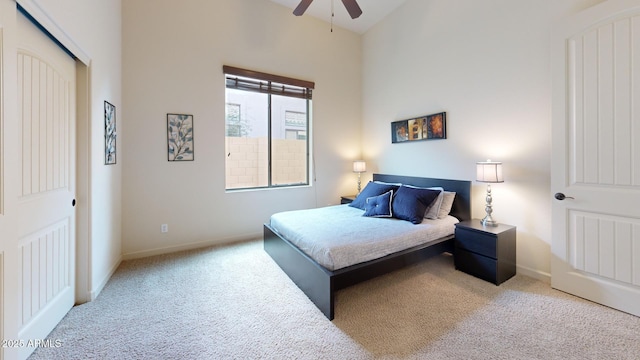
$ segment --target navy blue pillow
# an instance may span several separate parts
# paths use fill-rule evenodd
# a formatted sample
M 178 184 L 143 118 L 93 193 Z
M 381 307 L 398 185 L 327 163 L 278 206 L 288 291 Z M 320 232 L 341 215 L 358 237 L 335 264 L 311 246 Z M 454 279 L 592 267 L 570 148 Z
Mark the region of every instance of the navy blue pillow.
M 393 196 L 393 190 L 391 190 L 379 196 L 372 197 L 366 198 L 365 212 L 362 216 L 373 217 L 392 217 L 392 209 L 391 204 Z
M 420 224 L 422 221 L 427 210 L 433 201 L 438 197 L 440 190 L 436 190 L 401 186 L 394 195 L 392 203 L 393 212 L 393 216 L 399 219 L 410 221 L 414 224 Z
M 365 210 L 366 203 L 366 199 L 372 197 L 378 196 L 387 192 L 390 190 L 397 190 L 399 186 L 390 184 L 385 184 L 369 181 L 365 187 L 349 205 L 350 206 Z

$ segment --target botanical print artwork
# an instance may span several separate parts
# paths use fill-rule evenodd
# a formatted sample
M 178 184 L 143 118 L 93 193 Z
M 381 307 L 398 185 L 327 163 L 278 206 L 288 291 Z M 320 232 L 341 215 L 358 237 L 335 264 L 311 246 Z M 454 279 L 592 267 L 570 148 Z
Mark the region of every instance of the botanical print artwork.
M 168 147 L 168 161 L 190 161 L 194 160 L 193 129 L 193 115 L 177 114 L 167 114 Z
M 116 110 L 115 106 L 106 101 L 104 103 L 105 133 L 105 165 L 116 164 Z

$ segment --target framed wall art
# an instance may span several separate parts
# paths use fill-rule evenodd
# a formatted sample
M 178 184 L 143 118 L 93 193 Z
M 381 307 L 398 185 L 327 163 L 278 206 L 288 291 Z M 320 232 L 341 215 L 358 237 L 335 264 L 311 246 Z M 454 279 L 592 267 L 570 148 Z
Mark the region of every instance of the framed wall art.
M 181 114 L 167 114 L 167 125 L 168 147 L 168 161 L 194 161 L 194 156 L 193 115 Z
M 104 111 L 105 141 L 105 156 L 104 161 L 105 165 L 109 165 L 116 164 L 116 107 L 107 101 L 104 101 Z
M 392 143 L 408 142 L 421 140 L 446 139 L 446 112 L 439 113 L 403 120 L 391 122 L 391 133 Z

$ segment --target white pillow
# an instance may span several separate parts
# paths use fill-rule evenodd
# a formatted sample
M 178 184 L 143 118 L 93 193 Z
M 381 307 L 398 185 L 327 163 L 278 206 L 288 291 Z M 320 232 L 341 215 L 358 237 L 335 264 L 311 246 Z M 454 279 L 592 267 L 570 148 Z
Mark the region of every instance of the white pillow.
M 387 185 L 400 186 L 404 184 L 400 183 L 393 183 L 385 182 L 377 180 L 373 181 L 373 182 L 384 185 Z
M 449 215 L 455 198 L 456 192 L 442 191 L 441 194 L 443 197 L 439 210 L 437 217 L 438 219 L 442 219 Z
M 431 219 L 437 219 L 443 200 L 443 196 L 444 190 L 442 187 L 432 187 L 426 189 L 439 190 L 440 190 L 440 192 L 437 198 L 433 201 L 431 205 L 427 210 L 425 214 L 424 218 Z

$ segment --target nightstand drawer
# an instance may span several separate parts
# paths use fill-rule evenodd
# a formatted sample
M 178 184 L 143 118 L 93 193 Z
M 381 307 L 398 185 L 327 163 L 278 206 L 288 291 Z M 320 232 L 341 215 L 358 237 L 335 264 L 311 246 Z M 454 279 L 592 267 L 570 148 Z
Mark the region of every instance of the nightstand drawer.
M 498 261 L 494 259 L 471 252 L 465 250 L 460 248 L 455 248 L 455 255 L 456 259 L 455 264 L 456 269 L 460 270 L 466 273 L 495 284 L 499 284 L 497 277 Z
M 495 235 L 458 227 L 455 231 L 455 243 L 456 247 L 460 248 L 496 259 L 497 257 L 497 238 Z

